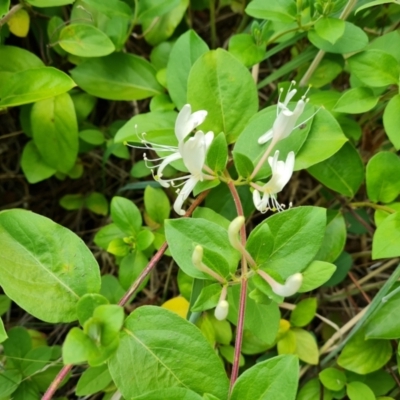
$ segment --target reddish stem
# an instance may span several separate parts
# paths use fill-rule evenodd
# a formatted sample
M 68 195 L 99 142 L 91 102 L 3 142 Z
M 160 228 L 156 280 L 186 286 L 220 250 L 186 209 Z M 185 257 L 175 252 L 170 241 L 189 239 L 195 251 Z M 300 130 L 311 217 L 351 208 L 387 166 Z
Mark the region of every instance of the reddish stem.
M 247 264 L 245 255 L 242 255 L 241 264 L 241 287 L 238 320 L 236 332 L 235 347 L 234 359 L 230 381 L 230 393 L 231 393 L 235 382 L 238 376 L 240 359 L 243 337 L 244 325 L 245 311 L 247 295 Z M 242 204 L 234 183 L 230 179 L 228 186 L 231 192 L 237 210 L 238 216 L 244 216 Z M 245 224 L 243 224 L 240 233 L 241 242 L 244 248 L 245 247 L 246 241 L 246 233 Z
M 121 299 L 117 305 L 123 306 L 127 303 L 129 299 L 136 291 L 141 284 L 151 272 L 161 258 L 165 252 L 168 246 L 167 242 L 164 242 L 160 249 L 156 253 L 151 259 L 146 267 L 135 281 Z M 72 369 L 73 365 L 65 365 L 60 371 L 58 375 L 54 379 L 46 391 L 41 400 L 51 400 L 59 385 L 69 372 Z M 209 191 L 205 191 L 200 194 L 185 213 L 184 217 L 189 217 L 197 207 L 205 198 L 208 195 Z
M 60 371 L 54 379 L 46 391 L 42 398 L 42 400 L 51 400 L 53 395 L 57 389 L 60 384 L 71 370 L 73 365 L 65 365 Z

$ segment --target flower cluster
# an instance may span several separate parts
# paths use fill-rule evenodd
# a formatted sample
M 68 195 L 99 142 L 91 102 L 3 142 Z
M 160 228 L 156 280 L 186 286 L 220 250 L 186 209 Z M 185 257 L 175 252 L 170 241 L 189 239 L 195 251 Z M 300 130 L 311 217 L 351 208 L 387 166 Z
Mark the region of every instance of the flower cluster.
M 253 201 L 256 209 L 265 214 L 268 209 L 282 211 L 284 206 L 277 201 L 277 195 L 289 181 L 293 173 L 295 161 L 294 151 L 290 151 L 287 155 L 286 161 L 279 160 L 279 152 L 277 149 L 273 157 L 268 156 L 277 142 L 289 136 L 293 130 L 297 128 L 296 124 L 308 101 L 305 94 L 297 103 L 293 111 L 288 108 L 288 104 L 298 91 L 291 88 L 294 83 L 293 81 L 283 102 L 280 101 L 281 91 L 278 101 L 276 118 L 271 129 L 270 129 L 258 139 L 258 143 L 262 145 L 270 141 L 268 148 L 252 173 L 251 178 L 254 178 L 268 157 L 268 160 L 272 173 L 270 180 L 262 186 L 253 182 L 251 185 L 254 189 L 253 194 Z
M 141 140 L 142 144 L 147 148 L 152 149 L 158 153 L 168 152 L 169 154 L 156 159 L 149 159 L 145 152 L 144 157 L 145 161 L 160 162 L 148 168 L 157 170 L 153 177 L 164 187 L 172 187 L 183 186 L 177 190 L 178 195 L 174 203 L 173 207 L 176 213 L 183 216 L 186 212 L 182 208 L 183 203 L 188 197 L 197 183 L 206 179 L 214 179 L 214 177 L 203 172 L 207 152 L 214 137 L 214 133 L 211 131 L 205 133 L 200 130 L 195 132 L 194 136 L 188 138 L 191 132 L 204 121 L 207 115 L 207 111 L 202 110 L 192 113 L 191 106 L 187 104 L 182 108 L 177 117 L 175 124 L 175 135 L 178 141 L 178 146 L 166 146 L 157 144 L 150 142 L 143 136 Z M 163 171 L 170 163 L 182 159 L 185 166 L 190 174 L 172 179 L 163 179 Z

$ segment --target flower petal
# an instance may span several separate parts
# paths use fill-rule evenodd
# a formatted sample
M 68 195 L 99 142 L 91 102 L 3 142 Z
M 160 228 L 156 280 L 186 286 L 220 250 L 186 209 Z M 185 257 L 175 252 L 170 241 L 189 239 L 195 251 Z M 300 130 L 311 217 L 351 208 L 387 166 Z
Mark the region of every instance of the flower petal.
M 182 142 L 191 131 L 203 122 L 207 115 L 207 111 L 203 110 L 200 110 L 191 114 L 191 108 L 190 104 L 186 104 L 182 108 L 177 117 L 175 124 L 175 134 L 178 140 L 178 142 Z
M 199 180 L 199 179 L 196 178 L 192 176 L 187 181 L 180 191 L 174 203 L 173 207 L 175 212 L 180 215 L 184 215 L 185 214 L 185 210 L 181 209 L 184 202 L 188 197 L 192 191 Z
M 181 154 L 178 152 L 176 152 L 165 157 L 164 159 L 158 167 L 157 171 L 156 180 L 164 187 L 168 187 L 171 186 L 160 178 L 164 175 L 162 173 L 166 166 L 174 161 L 178 160 L 178 159 L 182 158 Z
M 201 131 L 197 131 L 194 136 L 185 142 L 180 144 L 179 147 L 184 163 L 189 172 L 194 176 L 198 177 L 198 179 L 202 179 L 202 169 L 205 162 L 207 148 L 206 147 L 206 139 L 204 133 Z

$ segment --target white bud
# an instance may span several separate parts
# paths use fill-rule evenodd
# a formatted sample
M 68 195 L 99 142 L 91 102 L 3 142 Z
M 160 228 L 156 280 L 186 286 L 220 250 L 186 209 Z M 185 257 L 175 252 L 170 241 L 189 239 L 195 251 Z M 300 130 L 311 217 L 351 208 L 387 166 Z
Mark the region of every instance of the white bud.
M 239 240 L 239 233 L 246 219 L 242 216 L 238 216 L 231 222 L 228 228 L 228 235 L 230 243 L 234 248 L 240 251 L 242 251 L 242 246 Z
M 227 316 L 229 311 L 229 303 L 225 300 L 221 300 L 215 309 L 214 314 L 216 318 L 217 319 L 221 321 L 226 319 Z
M 300 289 L 303 279 L 303 275 L 300 273 L 296 273 L 296 274 L 289 276 L 286 281 L 284 285 L 280 284 L 279 283 L 275 281 L 273 282 L 269 282 L 274 293 L 275 293 L 280 296 L 287 297 L 292 295 L 296 293 Z

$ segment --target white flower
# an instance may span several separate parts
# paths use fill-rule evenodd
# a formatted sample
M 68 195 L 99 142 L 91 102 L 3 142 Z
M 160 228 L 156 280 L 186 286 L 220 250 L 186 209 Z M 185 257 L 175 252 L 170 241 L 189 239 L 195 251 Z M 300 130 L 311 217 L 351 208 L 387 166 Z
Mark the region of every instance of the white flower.
M 186 140 L 187 136 L 199 125 L 203 122 L 207 115 L 207 111 L 202 110 L 192 113 L 190 104 L 186 104 L 181 110 L 178 115 L 175 124 L 175 135 L 178 141 L 178 146 L 173 146 L 159 145 L 146 140 L 143 133 L 141 141 L 146 148 L 153 149 L 158 153 L 167 152 L 172 154 L 155 159 L 148 159 L 146 154 L 144 154 L 145 161 L 161 161 L 160 163 L 149 167 L 151 170 L 156 169 L 156 174 L 152 174 L 162 187 L 177 186 L 176 182 L 181 181 L 182 188 L 178 191 L 178 196 L 173 207 L 176 212 L 181 215 L 186 214 L 182 207 L 183 203 L 187 198 L 197 183 L 205 178 L 210 179 L 214 178 L 202 172 L 205 163 L 206 155 L 214 136 L 213 132 L 209 132 L 205 134 L 201 131 L 197 131 L 194 136 Z M 189 175 L 167 180 L 162 179 L 164 169 L 173 162 L 182 159 L 185 166 L 189 172 Z
M 295 159 L 294 152 L 291 151 L 287 156 L 286 161 L 278 161 L 279 153 L 278 149 L 275 153 L 274 157 L 269 157 L 268 161 L 271 167 L 272 173 L 272 177 L 265 185 L 261 186 L 255 184 L 251 184 L 255 189 L 253 193 L 253 201 L 256 209 L 263 213 L 270 209 L 276 209 L 280 211 L 284 208 L 278 203 L 275 195 L 281 191 L 291 178 L 293 171 Z M 263 195 L 261 199 L 260 191 Z
M 298 119 L 303 112 L 306 104 L 308 100 L 306 97 L 307 92 L 297 103 L 294 110 L 292 111 L 288 108 L 288 104 L 293 97 L 297 91 L 296 89 L 291 90 L 291 86 L 295 83 L 293 81 L 283 103 L 278 98 L 277 114 L 276 118 L 271 129 L 269 130 L 258 139 L 258 144 L 263 144 L 267 142 L 272 139 L 274 143 L 285 138 L 289 136 L 296 127 L 296 123 Z

